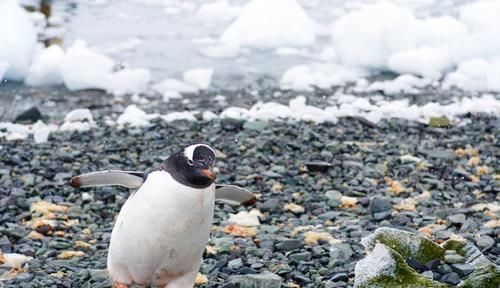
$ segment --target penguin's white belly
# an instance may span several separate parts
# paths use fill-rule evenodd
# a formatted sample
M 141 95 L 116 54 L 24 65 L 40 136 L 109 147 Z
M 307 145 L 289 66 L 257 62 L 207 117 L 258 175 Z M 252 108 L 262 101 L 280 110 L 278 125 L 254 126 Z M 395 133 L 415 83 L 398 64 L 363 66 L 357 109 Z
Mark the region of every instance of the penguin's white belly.
M 115 282 L 126 284 L 154 285 L 163 286 L 174 282 L 176 287 L 191 287 L 201 264 L 202 255 L 210 233 L 213 215 L 215 188 L 215 184 L 203 189 L 197 189 L 185 186 L 174 180 L 167 171 L 156 171 L 149 174 L 144 184 L 126 201 L 119 214 L 112 232 L 108 256 L 108 271 Z

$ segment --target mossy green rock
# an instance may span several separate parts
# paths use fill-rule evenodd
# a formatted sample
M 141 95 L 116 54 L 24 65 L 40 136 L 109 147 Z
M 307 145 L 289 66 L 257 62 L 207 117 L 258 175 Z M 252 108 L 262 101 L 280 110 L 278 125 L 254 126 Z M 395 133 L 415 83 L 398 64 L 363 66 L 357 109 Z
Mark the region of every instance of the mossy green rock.
M 424 263 L 436 259 L 443 259 L 446 250 L 456 250 L 466 261 L 476 269 L 457 286 L 462 287 L 479 288 L 500 287 L 500 269 L 483 255 L 473 244 L 463 241 L 450 240 L 440 245 L 421 235 L 395 229 L 383 227 L 378 229 L 372 234 L 362 240 L 362 244 L 368 250 L 368 255 L 356 264 L 354 286 L 366 288 L 379 287 L 421 287 L 438 288 L 451 286 L 424 277 L 407 265 L 405 259 L 412 258 Z
M 431 117 L 429 120 L 429 126 L 432 127 L 438 128 L 441 127 L 449 127 L 451 123 L 449 119 L 445 116 L 441 116 L 443 117 Z

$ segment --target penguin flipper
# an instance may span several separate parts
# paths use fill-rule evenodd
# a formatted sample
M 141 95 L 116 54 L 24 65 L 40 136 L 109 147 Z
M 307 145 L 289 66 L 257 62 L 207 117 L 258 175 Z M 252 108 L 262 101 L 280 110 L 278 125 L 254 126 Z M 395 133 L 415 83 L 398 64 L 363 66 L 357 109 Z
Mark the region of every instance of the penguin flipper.
M 251 206 L 256 202 L 256 198 L 254 194 L 247 190 L 243 188 L 233 185 L 221 185 L 217 184 L 215 192 L 215 200 L 232 206 L 237 206 L 241 205 L 246 206 Z
M 137 188 L 141 186 L 144 180 L 146 173 L 138 171 L 104 170 L 106 171 L 101 171 L 88 173 L 76 176 L 72 178 L 69 183 L 72 187 L 79 188 L 91 187 L 106 186 L 113 186 L 111 185 L 121 186 L 129 188 Z

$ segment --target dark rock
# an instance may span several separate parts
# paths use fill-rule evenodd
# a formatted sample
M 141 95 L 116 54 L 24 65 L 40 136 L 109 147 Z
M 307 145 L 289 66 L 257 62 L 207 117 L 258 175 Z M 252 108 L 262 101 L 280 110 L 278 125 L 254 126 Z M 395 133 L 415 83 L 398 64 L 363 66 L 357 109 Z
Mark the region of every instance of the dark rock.
M 29 108 L 29 109 L 22 112 L 16 117 L 14 122 L 19 123 L 26 123 L 31 124 L 36 122 L 42 118 L 42 115 L 38 108 L 33 106 L 34 107 Z
M 418 262 L 416 259 L 412 258 L 408 258 L 406 261 L 406 262 L 410 267 L 414 269 L 420 273 L 424 271 L 425 270 L 425 266 Z
M 276 244 L 276 249 L 278 249 L 280 251 L 289 251 L 303 247 L 303 241 L 299 239 L 286 239 Z
M 456 273 L 454 272 L 452 272 L 444 275 L 440 278 L 440 282 L 447 283 L 445 284 L 455 285 L 459 284 L 461 280 L 460 281 L 460 276 Z
M 451 266 L 452 270 L 458 274 L 463 278 L 467 276 L 473 272 L 474 271 L 474 267 L 472 265 L 465 263 L 459 263 L 455 264 L 452 264 Z

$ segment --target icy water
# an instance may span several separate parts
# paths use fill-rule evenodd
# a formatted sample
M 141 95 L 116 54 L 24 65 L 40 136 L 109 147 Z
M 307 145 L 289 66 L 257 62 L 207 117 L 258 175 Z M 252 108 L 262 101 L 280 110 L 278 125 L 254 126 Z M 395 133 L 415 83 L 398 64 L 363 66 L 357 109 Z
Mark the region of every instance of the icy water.
M 198 67 L 206 67 L 215 69 L 213 86 L 226 88 L 234 86 L 238 88 L 248 85 L 260 78 L 270 77 L 278 80 L 286 70 L 294 65 L 311 63 L 319 52 L 327 45 L 331 43 L 328 32 L 332 23 L 340 16 L 367 3 L 377 1 L 314 0 L 300 1 L 310 16 L 325 29 L 324 35 L 320 36 L 313 48 L 301 49 L 294 55 L 278 55 L 274 49 L 265 50 L 246 48 L 236 58 L 210 58 L 199 52 L 218 39 L 224 30 L 234 19 L 202 20 L 196 15 L 201 5 L 212 1 L 121 0 L 67 1 L 54 0 L 52 14 L 64 18 L 64 31 L 63 38 L 64 45 L 70 45 L 77 39 L 82 39 L 99 48 L 114 58 L 127 63 L 134 67 L 142 67 L 150 69 L 154 80 L 160 80 L 166 77 L 178 76 L 185 70 Z M 456 8 L 460 4 L 471 1 L 458 0 L 440 1 L 426 0 L 422 1 L 410 0 L 401 0 L 397 2 L 411 9 L 417 17 L 432 15 L 456 15 Z M 229 1 L 232 6 L 241 7 L 249 1 Z

